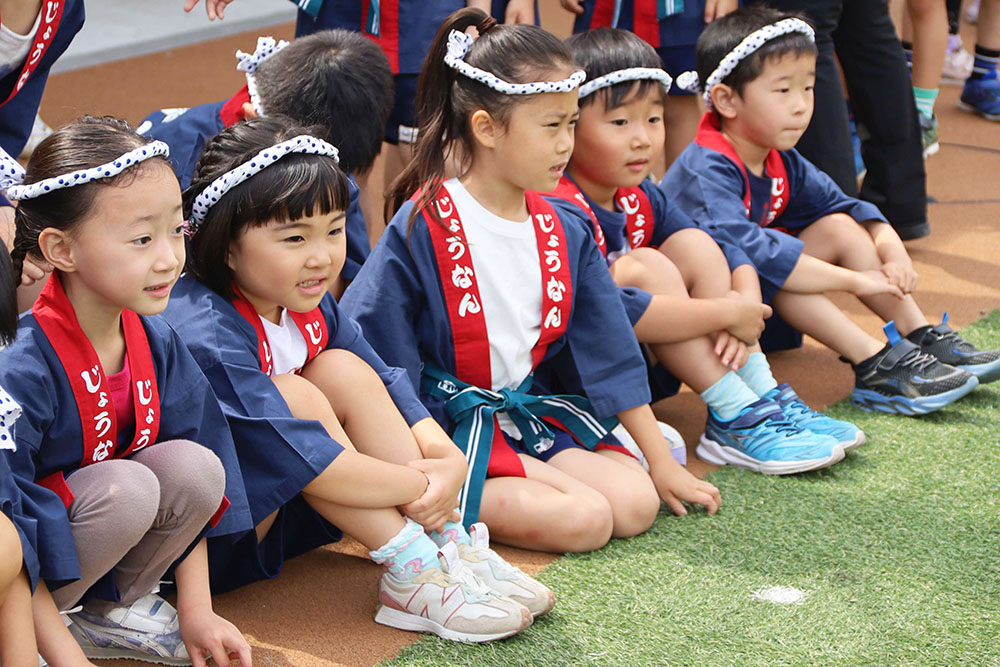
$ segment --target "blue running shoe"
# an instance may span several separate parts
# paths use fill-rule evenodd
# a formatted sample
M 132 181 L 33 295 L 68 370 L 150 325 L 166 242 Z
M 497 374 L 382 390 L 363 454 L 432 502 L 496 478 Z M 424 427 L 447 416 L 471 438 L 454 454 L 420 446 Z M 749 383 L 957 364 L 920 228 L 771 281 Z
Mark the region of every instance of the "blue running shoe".
M 995 381 L 1000 378 L 1000 350 L 981 351 L 964 339 L 948 325 L 948 315 L 946 312 L 940 325 L 922 327 L 908 334 L 907 339 L 919 345 L 922 352 L 932 355 L 941 362 L 969 372 L 976 376 L 981 384 Z
M 867 410 L 908 415 L 918 415 L 936 411 L 963 397 L 980 384 L 975 375 L 942 362 L 932 355 L 922 352 L 920 346 L 909 340 L 900 337 L 893 323 L 889 322 L 884 328 L 890 341 L 878 354 L 853 366 L 857 378 L 851 398 L 854 404 Z
M 782 475 L 810 471 L 833 465 L 844 458 L 844 449 L 835 438 L 806 431 L 786 420 L 779 404 L 772 400 L 762 398 L 744 408 L 733 420 L 723 422 L 709 409 L 705 431 L 697 448 L 697 453 L 703 460 L 716 465 L 732 465 L 765 474 Z
M 786 420 L 805 430 L 818 434 L 832 436 L 843 448 L 845 453 L 853 450 L 862 445 L 866 440 L 865 433 L 855 425 L 848 422 L 834 419 L 812 409 L 798 397 L 794 390 L 787 383 L 783 383 L 765 394 L 761 398 L 776 401 L 781 407 Z
M 978 114 L 989 120 L 1000 121 L 1000 80 L 996 77 L 973 80 L 973 79 L 966 80 L 958 105 L 960 109 Z

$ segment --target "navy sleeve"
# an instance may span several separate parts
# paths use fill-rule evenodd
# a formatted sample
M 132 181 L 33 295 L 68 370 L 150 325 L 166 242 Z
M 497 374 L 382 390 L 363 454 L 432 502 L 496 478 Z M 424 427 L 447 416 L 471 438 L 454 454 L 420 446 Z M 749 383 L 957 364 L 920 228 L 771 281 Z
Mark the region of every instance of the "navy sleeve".
M 348 182 L 350 197 L 350 202 L 346 215 L 345 229 L 347 238 L 347 255 L 341 275 L 347 281 L 353 281 L 371 251 L 366 221 L 360 205 L 360 190 L 353 177 L 349 177 Z
M 727 159 L 713 154 L 702 161 L 697 172 L 681 164 L 681 159 L 673 165 L 661 184 L 667 194 L 719 243 L 732 268 L 748 262 L 758 271 L 765 294 L 772 294 L 781 288 L 802 252 L 804 242 L 782 231 L 763 228 L 748 219 L 742 197 L 744 186 L 741 171 Z M 750 261 L 740 261 L 744 256 Z
M 404 369 L 387 365 L 363 335 L 361 325 L 339 308 L 331 296 L 326 296 L 327 305 L 336 309 L 337 325 L 336 332 L 328 347 L 348 350 L 362 359 L 379 375 L 397 408 L 410 426 L 430 415 L 417 396 L 415 389 Z
M 407 202 L 393 218 L 362 269 L 341 300 L 341 304 L 348 314 L 356 320 L 365 331 L 367 339 L 387 364 L 406 370 L 414 391 L 420 386 L 421 360 L 416 331 L 418 317 L 424 306 L 424 298 L 420 288 L 421 282 L 411 255 L 407 235 L 407 219 L 413 204 Z
M 875 205 L 846 195 L 832 179 L 793 149 L 782 153 L 788 172 L 791 189 L 789 205 L 777 222 L 781 225 L 791 228 L 805 227 L 823 216 L 833 213 L 845 213 L 857 221 L 877 220 L 887 222 L 885 217 Z

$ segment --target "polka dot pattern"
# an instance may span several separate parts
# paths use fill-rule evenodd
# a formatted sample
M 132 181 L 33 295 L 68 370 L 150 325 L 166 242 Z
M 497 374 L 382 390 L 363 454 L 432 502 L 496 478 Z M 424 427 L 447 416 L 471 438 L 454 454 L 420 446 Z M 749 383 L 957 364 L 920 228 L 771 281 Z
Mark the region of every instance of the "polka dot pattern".
M 246 181 L 281 158 L 292 153 L 299 153 L 329 156 L 339 164 L 339 152 L 337 148 L 325 141 L 308 135 L 300 135 L 291 139 L 262 150 L 247 162 L 217 178 L 196 197 L 192 205 L 192 212 L 187 224 L 187 231 L 191 235 L 197 232 L 211 207 L 215 204 L 232 188 Z
M 574 90 L 585 80 L 586 76 L 583 71 L 576 71 L 569 78 L 559 81 L 553 81 L 522 83 L 512 83 L 503 80 L 491 73 L 475 67 L 467 63 L 463 59 L 474 40 L 470 35 L 453 29 L 449 35 L 446 55 L 443 60 L 447 65 L 467 77 L 480 82 L 501 93 L 511 95 L 526 95 L 542 93 L 563 92 L 570 92 Z
M 15 449 L 14 430 L 14 423 L 21 414 L 21 408 L 1 386 L 0 388 L 0 449 Z
M 0 149 L 0 189 L 5 189 L 7 198 L 11 200 L 23 200 L 32 199 L 52 191 L 83 184 L 96 180 L 115 176 L 134 165 L 156 156 L 169 157 L 169 147 L 163 141 L 154 141 L 129 151 L 112 162 L 92 168 L 77 171 L 43 180 L 27 185 L 21 185 L 25 176 L 25 171 L 18 162 Z
M 814 42 L 815 34 L 813 28 L 806 22 L 796 18 L 787 18 L 770 25 L 761 28 L 747 36 L 723 58 L 704 84 L 702 95 L 708 108 L 712 109 L 710 94 L 713 87 L 723 81 L 736 67 L 741 61 L 759 49 L 767 42 L 781 35 L 797 32 L 802 33 Z M 678 78 L 678 84 L 682 89 L 694 92 L 698 90 L 697 74 L 693 72 L 686 72 Z M 689 75 L 694 75 L 693 83 Z
M 285 40 L 276 41 L 273 37 L 267 36 L 258 37 L 256 49 L 251 55 L 237 49 L 236 56 L 238 62 L 237 69 L 246 73 L 249 94 L 251 103 L 258 116 L 265 116 L 256 86 L 254 74 L 261 63 L 282 50 L 290 44 Z
M 583 98 L 599 90 L 625 81 L 652 80 L 658 81 L 662 84 L 665 93 L 669 91 L 673 80 L 668 73 L 660 68 L 651 68 L 635 67 L 612 72 L 587 82 L 580 87 L 579 96 Z

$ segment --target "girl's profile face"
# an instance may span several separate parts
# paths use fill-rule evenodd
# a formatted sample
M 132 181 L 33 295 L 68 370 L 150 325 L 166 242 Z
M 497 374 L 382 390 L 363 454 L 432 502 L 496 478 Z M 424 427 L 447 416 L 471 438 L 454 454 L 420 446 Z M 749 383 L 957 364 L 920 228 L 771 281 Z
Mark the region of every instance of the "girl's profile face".
M 604 91 L 593 93 L 598 98 L 582 108 L 576 132 L 576 147 L 572 159 L 571 170 L 575 179 L 610 188 L 638 186 L 650 173 L 656 156 L 662 152 L 665 136 L 663 120 L 664 102 L 662 91 L 658 86 L 647 86 L 644 92 L 639 93 L 639 86 L 635 85 L 633 91 L 615 108 L 606 108 Z
M 567 166 L 574 147 L 574 131 L 579 114 L 578 103 L 578 94 L 576 90 L 565 93 L 541 93 L 515 103 L 505 127 L 499 127 L 495 145 L 497 161 L 501 171 L 497 176 L 522 189 L 546 192 L 555 189 Z
M 279 321 L 282 307 L 295 312 L 307 312 L 316 308 L 341 271 L 346 255 L 345 211 L 318 213 L 295 220 L 274 220 L 263 225 L 246 228 L 240 237 L 231 243 L 227 262 L 233 273 L 235 284 L 260 315 L 275 323 Z
M 181 196 L 177 179 L 169 165 L 159 160 L 142 164 L 133 181 L 126 185 L 99 187 L 91 212 L 68 233 L 68 243 L 73 265 L 72 269 L 63 273 L 68 276 L 68 291 L 85 297 L 95 306 L 116 309 L 129 309 L 143 315 L 157 314 L 166 307 L 171 289 L 179 276 L 185 261 Z

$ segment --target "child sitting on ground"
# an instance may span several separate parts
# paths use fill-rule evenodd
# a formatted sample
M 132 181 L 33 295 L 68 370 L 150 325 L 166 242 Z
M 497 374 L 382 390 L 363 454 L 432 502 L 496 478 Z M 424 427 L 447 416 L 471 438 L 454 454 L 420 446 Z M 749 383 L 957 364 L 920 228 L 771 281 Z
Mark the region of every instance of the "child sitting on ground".
M 354 179 L 369 172 L 381 148 L 386 120 L 392 107 L 392 75 L 385 57 L 377 46 L 360 34 L 343 30 L 326 30 L 298 39 L 293 43 L 261 37 L 253 54 L 237 53 L 238 69 L 246 74 L 247 84 L 230 99 L 187 109 L 163 109 L 150 114 L 137 129 L 138 133 L 166 142 L 172 151 L 170 159 L 183 189 L 190 184 L 195 165 L 208 139 L 242 119 L 266 115 L 282 115 L 302 124 L 322 126 L 322 138 L 339 148 L 342 169 L 352 176 L 348 181 L 351 199 L 347 214 L 347 256 L 341 278 L 345 286 L 353 279 L 382 229 L 369 230 L 361 207 L 359 188 Z
M 606 246 L 611 273 L 621 290 L 637 336 L 664 367 L 699 393 L 710 409 L 705 433 L 697 450 L 701 457 L 715 464 L 730 464 L 769 474 L 791 474 L 833 465 L 865 440 L 857 426 L 828 418 L 809 409 L 786 383 L 779 386 L 757 341 L 768 309 L 758 299 L 741 296 L 733 287 L 742 281 L 759 290 L 753 266 L 743 260 L 732 272 L 718 244 L 667 198 L 648 177 L 664 140 L 664 88 L 671 84 L 653 48 L 628 31 L 601 27 L 567 39 L 576 63 L 585 69 L 588 79 L 582 87 L 575 148 L 565 176 L 554 194 L 587 213 L 601 242 Z
M 702 119 L 697 137 L 668 172 L 660 187 L 722 244 L 740 247 L 758 270 L 764 297 L 788 323 L 837 351 L 851 363 L 857 377 L 851 400 L 869 410 L 919 415 L 942 408 L 972 391 L 980 383 L 1000 379 L 1000 352 L 980 352 L 947 326 L 947 315 L 940 325 L 931 326 L 912 296 L 918 276 L 899 237 L 875 206 L 846 196 L 831 180 L 792 149 L 812 118 L 816 57 L 813 28 L 799 18 L 763 7 L 741 9 L 708 25 L 698 43 L 698 77 L 683 75 L 681 85 L 700 85 L 709 111 Z M 828 291 L 851 291 L 885 321 L 889 343 L 884 345 L 863 331 L 823 294 Z M 899 290 L 895 295 L 857 289 L 859 283 L 880 275 Z

